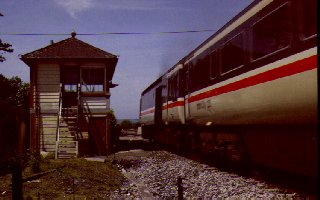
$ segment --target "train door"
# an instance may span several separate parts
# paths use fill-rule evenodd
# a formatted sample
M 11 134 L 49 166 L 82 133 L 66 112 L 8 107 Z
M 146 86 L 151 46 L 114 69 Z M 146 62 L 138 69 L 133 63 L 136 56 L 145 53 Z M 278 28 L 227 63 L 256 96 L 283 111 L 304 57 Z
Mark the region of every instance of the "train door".
M 191 68 L 190 69 L 191 65 L 191 64 L 185 65 L 186 67 L 184 69 L 184 89 L 185 105 L 185 118 L 186 120 L 190 118 L 191 114 L 190 112 L 189 101 L 188 102 L 190 95 L 190 87 L 189 89 L 190 76 L 189 76 Z
M 183 104 L 182 103 L 183 107 L 178 110 L 179 114 L 179 117 L 182 124 L 185 124 L 186 115 L 185 110 L 185 70 L 182 65 L 181 68 L 178 72 L 178 96 L 180 100 Z
M 160 86 L 156 88 L 155 95 L 155 124 L 162 124 L 162 86 Z
M 169 79 L 165 78 L 162 83 L 163 84 L 162 93 L 162 105 L 165 104 L 166 104 L 165 109 L 162 109 L 162 120 L 163 122 L 167 122 L 168 120 L 168 111 L 167 107 L 168 101 L 167 99 L 168 95 L 168 80 Z

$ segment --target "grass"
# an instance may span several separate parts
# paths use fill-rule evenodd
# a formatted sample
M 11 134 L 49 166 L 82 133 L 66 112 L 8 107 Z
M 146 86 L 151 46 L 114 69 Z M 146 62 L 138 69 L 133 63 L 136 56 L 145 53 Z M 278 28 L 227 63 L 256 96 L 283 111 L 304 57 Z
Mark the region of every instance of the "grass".
M 53 159 L 42 159 L 40 166 L 40 170 L 43 172 L 54 169 L 58 170 L 49 173 L 37 179 L 23 183 L 23 190 L 24 198 L 35 199 L 41 198 L 48 199 L 59 199 L 63 198 L 70 199 L 92 199 L 96 198 L 98 199 L 107 198 L 111 191 L 119 189 L 125 179 L 123 175 L 110 162 L 104 163 L 100 162 L 88 161 L 82 158 L 78 158 L 76 159 L 55 160 Z M 0 176 L 0 199 L 11 199 L 11 190 L 9 186 L 11 182 L 11 174 Z M 34 174 L 30 166 L 23 171 L 23 177 L 28 177 Z

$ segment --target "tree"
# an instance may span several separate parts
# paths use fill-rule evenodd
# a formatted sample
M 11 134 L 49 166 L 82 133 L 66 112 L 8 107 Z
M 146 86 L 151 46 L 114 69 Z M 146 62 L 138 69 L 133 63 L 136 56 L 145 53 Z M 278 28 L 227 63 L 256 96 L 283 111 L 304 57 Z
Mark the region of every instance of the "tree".
M 113 110 L 111 108 L 109 112 L 109 114 L 108 112 L 110 119 L 110 126 L 112 127 L 116 127 L 117 123 L 117 119 L 116 118 Z
M 15 107 L 15 113 L 19 110 L 24 112 L 27 110 L 28 106 L 29 87 L 29 83 L 24 83 L 20 78 L 16 76 L 9 79 L 4 76 L 0 73 L 0 91 L 1 91 L 0 95 L 0 99 L 1 103 L 0 108 L 7 107 Z
M 1 39 L 0 40 L 0 62 L 2 62 L 6 60 L 4 56 L 3 57 L 3 52 L 11 52 L 9 53 L 13 52 L 13 49 L 9 47 L 13 46 L 12 45 L 8 43 L 3 43 Z
M 131 121 L 129 120 L 123 120 L 120 125 L 123 130 L 124 128 L 124 130 L 133 128 L 133 125 Z
M 115 116 L 114 112 L 111 108 L 109 112 L 108 113 L 108 114 L 110 121 L 110 136 L 111 142 L 110 140 L 111 148 L 111 152 L 116 152 L 116 146 L 118 146 L 120 132 L 120 128 L 118 124 L 117 125 L 117 120 Z
M 28 98 L 29 84 L 24 82 L 18 77 L 13 77 L 9 79 L 4 76 L 0 73 L 0 133 L 0 161 L 1 157 L 8 156 L 8 152 L 13 152 L 15 147 L 17 144 L 17 140 L 19 121 L 23 120 L 27 121 L 28 115 Z
M 1 38 L 0 41 L 0 62 L 2 62 L 6 60 L 4 56 L 3 57 L 3 53 L 7 52 L 11 52 L 9 53 L 13 52 L 12 45 L 8 43 L 2 42 Z M 0 16 L 3 16 L 2 12 L 1 14 L 0 12 Z

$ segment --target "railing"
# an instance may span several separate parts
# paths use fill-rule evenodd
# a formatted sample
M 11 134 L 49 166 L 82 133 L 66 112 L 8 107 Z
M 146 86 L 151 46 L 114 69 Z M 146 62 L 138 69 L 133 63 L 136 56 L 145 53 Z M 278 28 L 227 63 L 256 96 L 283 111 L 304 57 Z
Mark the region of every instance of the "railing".
M 59 109 L 57 119 L 56 134 L 56 144 L 55 155 L 55 159 L 59 158 L 58 157 L 59 140 L 60 134 L 60 121 L 62 109 L 62 85 L 60 82 L 59 98 Z
M 80 130 L 80 116 L 79 112 L 81 108 L 81 104 L 80 99 L 81 101 L 80 96 L 80 86 L 81 86 L 79 82 L 77 85 L 77 128 L 76 135 L 76 139 L 77 141 Z

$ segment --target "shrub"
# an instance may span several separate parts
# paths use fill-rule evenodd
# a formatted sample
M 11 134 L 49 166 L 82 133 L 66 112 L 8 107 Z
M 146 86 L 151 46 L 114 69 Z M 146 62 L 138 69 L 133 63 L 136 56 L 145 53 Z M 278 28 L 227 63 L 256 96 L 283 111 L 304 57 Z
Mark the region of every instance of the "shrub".
M 35 173 L 39 172 L 41 171 L 40 167 L 41 161 L 42 163 L 43 158 L 39 152 L 33 151 L 34 152 L 30 152 L 28 163 L 31 168 L 32 172 Z

